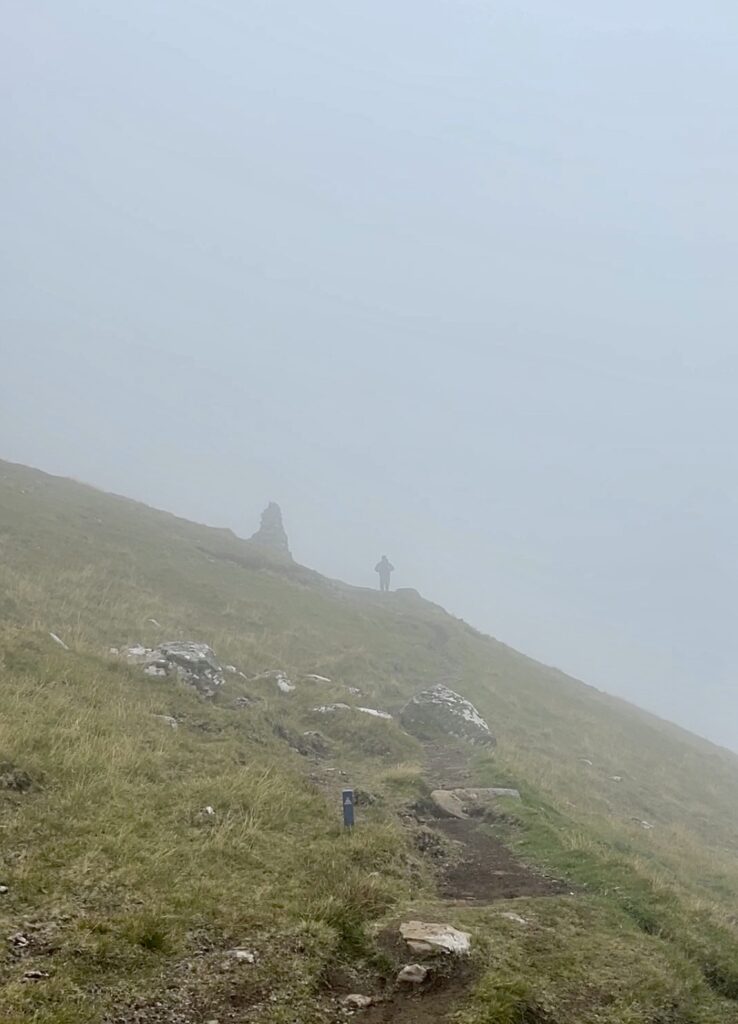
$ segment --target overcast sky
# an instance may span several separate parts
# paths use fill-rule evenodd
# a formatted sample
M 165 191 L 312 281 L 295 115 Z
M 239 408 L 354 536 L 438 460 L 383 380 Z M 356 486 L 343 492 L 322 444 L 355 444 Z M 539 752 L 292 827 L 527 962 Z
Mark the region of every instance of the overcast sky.
M 2 94 L 0 456 L 78 478 L 248 536 L 268 499 L 280 501 L 297 559 L 355 584 L 376 585 L 373 565 L 384 551 L 397 567 L 394 585 L 410 587 L 526 652 L 738 749 L 737 529 L 738 257 L 738 8 L 733 0 L 510 0 L 125 0 L 0 0 Z

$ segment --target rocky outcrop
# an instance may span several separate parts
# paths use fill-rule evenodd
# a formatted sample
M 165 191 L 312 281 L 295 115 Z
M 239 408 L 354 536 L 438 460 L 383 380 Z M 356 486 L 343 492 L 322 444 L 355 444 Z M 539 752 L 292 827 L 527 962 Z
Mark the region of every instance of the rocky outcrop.
M 291 559 L 287 534 L 284 528 L 281 509 L 277 503 L 271 501 L 262 513 L 260 526 L 256 533 L 250 538 L 251 542 L 259 547 Z
M 129 663 L 141 666 L 146 674 L 153 677 L 174 676 L 193 686 L 205 696 L 212 696 L 224 681 L 223 670 L 213 651 L 207 644 L 189 641 L 174 641 L 164 643 L 152 649 L 136 646 L 128 648 L 122 652 Z
M 473 705 L 459 694 L 444 685 L 439 684 L 414 696 L 402 710 L 400 720 L 406 730 L 420 739 L 436 739 L 439 734 L 456 736 L 474 743 L 491 746 L 496 743 L 488 725 Z

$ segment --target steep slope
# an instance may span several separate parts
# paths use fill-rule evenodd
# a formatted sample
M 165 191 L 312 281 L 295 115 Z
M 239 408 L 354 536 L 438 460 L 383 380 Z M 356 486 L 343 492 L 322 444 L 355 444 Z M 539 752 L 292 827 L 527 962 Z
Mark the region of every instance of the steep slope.
M 469 1024 L 485 1021 L 684 1022 L 738 1020 L 738 757 L 514 652 L 410 592 L 383 595 L 337 583 L 222 530 L 211 529 L 26 468 L 0 462 L 0 647 L 3 714 L 0 726 L 0 884 L 0 918 L 8 937 L 2 963 L 2 1021 L 322 1021 L 343 1019 L 337 997 L 354 986 L 377 987 L 394 967 L 376 932 L 399 915 L 449 915 L 475 935 L 473 969 L 461 989 L 440 1006 Z M 524 797 L 480 827 L 536 873 L 567 882 L 513 901 L 448 906 L 440 866 L 464 857 L 431 822 L 419 822 L 433 772 L 428 751 L 394 722 L 356 713 L 320 715 L 316 706 L 357 700 L 395 715 L 417 689 L 444 681 L 477 704 L 499 739 L 493 755 L 448 742 L 449 763 L 462 763 L 477 785 L 513 785 Z M 204 700 L 184 684 L 145 675 L 108 651 L 173 638 L 202 640 L 237 669 L 213 700 Z M 353 835 L 340 834 L 340 788 L 349 783 L 373 794 Z M 411 1021 L 439 1019 L 430 996 L 413 1002 Z M 262 672 L 279 668 L 297 685 L 286 695 Z M 255 951 L 255 964 L 227 953 L 236 946 Z M 512 905 L 525 925 L 502 915 Z

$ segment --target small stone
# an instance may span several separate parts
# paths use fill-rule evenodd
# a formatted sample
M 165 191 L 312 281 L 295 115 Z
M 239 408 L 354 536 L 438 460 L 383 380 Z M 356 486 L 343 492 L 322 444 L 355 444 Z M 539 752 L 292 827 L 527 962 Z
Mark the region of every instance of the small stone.
M 387 720 L 392 720 L 392 715 L 384 711 L 367 707 L 357 707 L 356 710 L 375 717 Z
M 508 920 L 518 924 L 522 926 L 526 926 L 528 922 L 525 918 L 520 915 L 513 912 L 502 912 L 500 916 Z
M 286 694 L 293 692 L 296 688 L 294 684 L 290 680 L 285 673 L 279 673 L 276 677 L 277 686 L 280 692 Z
M 593 762 L 591 759 L 584 757 L 579 757 L 578 760 L 581 763 L 589 767 L 593 767 Z
M 49 635 L 52 640 L 58 645 L 62 647 L 65 650 L 69 650 L 68 645 L 56 634 L 50 631 Z
M 174 730 L 178 729 L 178 723 L 177 719 L 172 716 L 163 714 L 156 714 L 152 716 L 161 721 L 165 724 Z
M 158 628 L 162 628 L 160 623 L 154 618 L 149 618 L 147 621 L 153 625 Z
M 429 973 L 428 968 L 418 964 L 411 964 L 403 967 L 397 975 L 397 982 L 414 985 L 422 984 L 426 979 Z
M 330 678 L 314 673 L 310 673 L 303 676 L 304 679 L 314 682 L 328 684 L 332 681 Z
M 366 1009 L 372 1005 L 374 1001 L 372 997 L 360 994 L 349 994 L 341 999 L 341 1004 L 345 1009 L 354 1010 Z
M 1 886 L 0 884 L 0 895 L 4 895 L 8 893 L 10 888 L 6 885 L 2 884 Z
M 616 775 L 610 777 L 612 781 L 618 783 L 622 781 L 622 776 Z
M 226 955 L 230 958 L 243 963 L 254 964 L 256 961 L 256 955 L 253 951 L 243 948 L 235 948 L 228 951 Z
M 231 665 L 226 665 L 224 670 L 230 674 L 237 674 L 238 672 L 237 668 L 235 666 Z
M 439 811 L 445 816 L 461 819 L 466 818 L 463 803 L 452 791 L 436 790 L 431 793 L 431 800 Z
M 49 972 L 38 970 L 29 970 L 24 973 L 22 979 L 24 982 L 29 981 L 38 981 L 48 979 L 50 976 Z
M 29 946 L 30 942 L 27 936 L 19 932 L 8 937 L 8 942 L 16 948 L 25 948 Z
M 115 647 L 110 647 L 108 653 L 112 656 L 117 656 L 121 653 L 120 652 L 119 648 Z
M 167 673 L 166 669 L 162 666 L 154 665 L 147 665 L 144 670 L 144 674 L 151 677 L 166 677 Z
M 313 710 L 318 713 L 325 714 L 332 714 L 337 712 L 350 711 L 357 711 L 381 719 L 391 720 L 392 716 L 388 713 L 380 710 L 366 707 L 358 707 L 352 708 L 351 706 L 341 702 L 337 702 L 331 704 L 314 707 Z
M 210 817 L 215 815 L 215 809 L 210 805 L 208 805 L 203 808 L 201 813 L 206 816 Z

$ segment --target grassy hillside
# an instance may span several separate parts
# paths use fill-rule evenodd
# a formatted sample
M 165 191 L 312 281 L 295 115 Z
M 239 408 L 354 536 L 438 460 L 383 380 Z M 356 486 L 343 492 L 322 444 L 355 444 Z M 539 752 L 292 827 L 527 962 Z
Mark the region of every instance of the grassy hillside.
M 450 920 L 474 933 L 473 971 L 449 1009 L 461 1024 L 504 1022 L 678 1024 L 738 1021 L 738 757 L 514 652 L 410 592 L 385 595 L 346 586 L 260 552 L 228 531 L 211 529 L 26 468 L 0 462 L 0 881 L 9 890 L 0 896 L 0 1022 L 29 1022 L 311 1022 L 343 1020 L 336 994 L 380 983 L 396 966 L 381 939 L 382 928 L 404 916 Z M 494 755 L 459 749 L 479 783 L 518 786 L 524 798 L 487 826 L 523 860 L 568 882 L 564 892 L 481 906 L 450 906 L 438 896 L 437 867 L 418 840 L 423 829 L 407 810 L 428 792 L 427 752 L 394 722 L 359 714 L 319 715 L 313 707 L 334 701 L 353 703 L 347 687 L 360 688 L 363 703 L 395 713 L 416 689 L 445 681 L 477 705 L 499 739 Z M 174 637 L 205 641 L 246 676 L 281 668 L 298 684 L 294 694 L 280 694 L 272 680 L 251 681 L 233 673 L 213 700 L 204 700 L 182 682 L 149 678 L 108 651 L 134 642 L 151 645 Z M 348 783 L 373 795 L 352 836 L 340 833 L 339 790 Z M 236 946 L 255 951 L 256 963 L 245 965 L 228 954 Z M 299 678 L 310 672 L 330 677 L 329 684 Z M 525 926 L 503 915 L 513 907 Z

